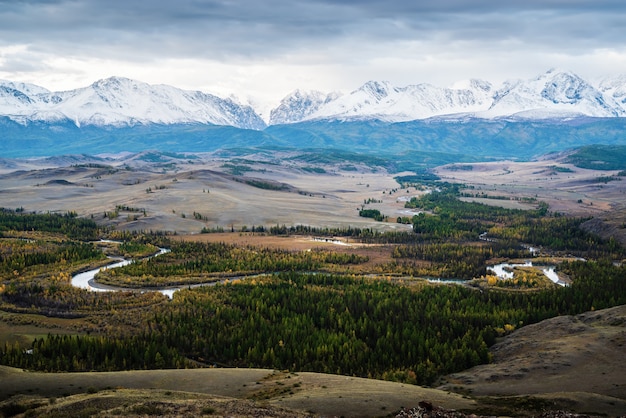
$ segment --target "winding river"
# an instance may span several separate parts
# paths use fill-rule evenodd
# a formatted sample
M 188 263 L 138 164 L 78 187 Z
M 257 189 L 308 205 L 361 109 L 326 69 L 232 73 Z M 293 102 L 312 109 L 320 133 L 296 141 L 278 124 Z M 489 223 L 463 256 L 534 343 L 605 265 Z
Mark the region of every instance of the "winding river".
M 156 291 L 161 293 L 171 299 L 176 291 L 182 289 L 199 287 L 204 286 L 210 286 L 224 282 L 228 279 L 205 283 L 189 285 L 185 285 L 163 288 L 145 288 L 141 289 L 118 287 L 120 286 L 111 286 L 97 283 L 94 278 L 99 272 L 103 270 L 121 267 L 132 263 L 132 260 L 122 259 L 118 259 L 118 261 L 109 265 L 80 273 L 73 276 L 70 283 L 75 287 L 99 292 L 116 291 Z M 160 248 L 158 253 L 148 258 L 158 256 L 170 252 L 170 249 Z
M 505 280 L 512 279 L 514 274 L 513 269 L 517 267 L 532 267 L 533 265 L 531 261 L 528 261 L 523 264 L 519 264 L 503 263 L 496 265 L 487 267 L 487 269 L 493 273 L 499 278 Z M 547 266 L 542 268 L 543 274 L 549 279 L 556 284 L 562 286 L 567 286 L 567 283 L 561 280 L 558 274 L 553 266 Z
M 99 272 L 103 270 L 121 267 L 132 263 L 132 260 L 124 259 L 117 259 L 118 261 L 111 264 L 74 275 L 71 280 L 71 284 L 75 287 L 97 292 L 118 291 L 156 291 L 161 293 L 171 299 L 174 293 L 179 290 L 207 286 L 214 286 L 216 284 L 243 277 L 232 277 L 205 283 L 193 284 L 161 288 L 143 288 L 137 289 L 106 285 L 95 282 L 95 277 Z M 501 279 L 510 279 L 514 276 L 512 269 L 516 267 L 532 267 L 532 262 L 528 261 L 523 264 L 516 264 L 504 263 L 487 267 L 492 272 Z M 551 281 L 561 286 L 567 286 L 567 284 L 561 280 L 556 272 L 554 267 L 546 267 L 541 270 Z M 430 282 L 463 284 L 467 281 L 462 280 L 446 279 L 429 279 Z M 170 249 L 160 248 L 158 253 L 148 258 L 155 257 L 170 252 Z M 341 241 L 339 242 L 343 245 L 350 245 Z

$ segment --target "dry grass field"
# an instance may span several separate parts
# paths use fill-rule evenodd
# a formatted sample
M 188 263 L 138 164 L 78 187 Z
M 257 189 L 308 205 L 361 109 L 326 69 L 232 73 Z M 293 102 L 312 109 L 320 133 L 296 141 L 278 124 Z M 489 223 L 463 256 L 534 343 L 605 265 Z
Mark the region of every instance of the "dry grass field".
M 411 216 L 415 213 L 404 208 L 405 200 L 423 193 L 413 188 L 401 189 L 393 176 L 382 169 L 356 165 L 347 170 L 340 165 L 320 165 L 321 173 L 313 172 L 278 156 L 279 163 L 248 163 L 243 173 L 232 174 L 232 169 L 225 161 L 208 158 L 181 160 L 162 165 L 142 162 L 113 164 L 111 169 L 81 165 L 54 167 L 39 162 L 0 166 L 0 205 L 9 208 L 23 207 L 26 211 L 49 212 L 73 211 L 123 229 L 142 230 L 163 230 L 185 234 L 199 233 L 204 228 L 212 229 L 218 227 L 239 231 L 242 227 L 282 225 L 311 225 L 319 227 L 366 227 L 382 230 L 404 230 L 410 227 L 394 222 L 398 216 Z M 514 162 L 510 161 L 448 165 L 434 170 L 444 180 L 473 186 L 472 192 L 515 199 L 534 198 L 548 203 L 551 211 L 577 216 L 594 216 L 615 226 L 614 232 L 621 234 L 626 220 L 626 181 L 603 181 L 618 172 L 586 170 L 554 160 L 543 160 L 531 162 Z M 389 222 L 378 222 L 358 216 L 358 211 L 368 199 L 376 200 L 365 207 L 379 210 L 389 217 Z M 519 200 L 473 198 L 483 203 L 509 207 L 526 208 L 531 206 Z M 104 214 L 114 212 L 116 207 L 139 208 L 140 212 L 119 210 L 115 219 L 104 218 Z
M 450 409 L 470 410 L 476 407 L 476 402 L 462 395 L 416 386 L 351 377 L 310 373 L 290 373 L 258 369 L 211 369 L 134 371 L 126 372 L 49 374 L 23 371 L 0 366 L 0 401 L 0 409 L 11 402 L 25 402 L 24 395 L 48 406 L 50 398 L 55 400 L 52 408 L 61 408 L 64 402 L 71 404 L 82 403 L 82 407 L 97 406 L 99 410 L 112 410 L 122 407 L 128 408 L 125 416 L 144 415 L 132 413 L 132 405 L 159 402 L 163 413 L 169 406 L 173 416 L 180 416 L 180 403 L 193 404 L 196 411 L 212 409 L 211 416 L 329 416 L 364 417 L 385 416 L 398 410 L 402 407 L 415 407 L 420 400 L 427 399 L 435 404 Z
M 509 161 L 466 164 L 455 164 L 439 167 L 434 171 L 445 180 L 473 185 L 476 192 L 483 192 L 489 195 L 518 197 L 534 197 L 549 204 L 551 210 L 573 215 L 583 216 L 601 214 L 611 210 L 624 209 L 626 202 L 626 184 L 622 181 L 610 181 L 605 183 L 601 178 L 616 175 L 618 171 L 601 171 L 578 168 L 570 164 L 563 164 L 553 160 L 543 160 L 530 162 L 513 162 Z
M 623 416 L 626 412 L 626 365 L 623 360 L 626 349 L 626 306 L 619 306 L 614 308 L 572 316 L 565 316 L 549 319 L 536 324 L 522 327 L 492 347 L 493 362 L 448 376 L 440 389 L 454 390 L 477 396 L 533 395 L 548 399 L 564 399 L 575 411 L 614 416 Z
M 400 186 L 387 172 L 360 167 L 357 171 L 342 171 L 338 168 L 325 166 L 325 174 L 312 173 L 290 166 L 257 164 L 250 167 L 254 171 L 239 175 L 229 174 L 221 161 L 208 160 L 179 163 L 164 170 L 147 164 L 140 164 L 133 168 L 117 167 L 113 170 L 94 167 L 74 166 L 59 168 L 48 167 L 35 170 L 0 170 L 0 204 L 7 208 L 23 207 L 25 211 L 48 212 L 74 211 L 83 216 L 90 216 L 123 229 L 142 230 L 160 230 L 181 233 L 199 233 L 203 227 L 241 230 L 242 226 L 311 225 L 322 227 L 343 227 L 347 225 L 384 230 L 408 229 L 394 222 L 397 217 L 405 214 L 404 202 L 400 199 L 420 194 L 416 190 L 391 192 Z M 383 200 L 367 206 L 379 210 L 392 219 L 390 223 L 381 223 L 358 216 L 358 211 L 367 199 Z M 120 211 L 116 219 L 103 219 L 105 212 L 114 212 L 117 206 L 143 210 L 139 212 Z

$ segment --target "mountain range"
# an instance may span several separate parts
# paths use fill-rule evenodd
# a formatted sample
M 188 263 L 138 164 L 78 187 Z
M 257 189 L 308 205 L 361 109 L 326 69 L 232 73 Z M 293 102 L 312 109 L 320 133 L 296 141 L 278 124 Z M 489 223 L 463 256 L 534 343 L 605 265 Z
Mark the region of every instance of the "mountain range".
M 508 81 L 497 87 L 487 81 L 467 80 L 445 89 L 424 83 L 397 88 L 388 82 L 371 81 L 348 94 L 296 91 L 286 97 L 263 119 L 251 106 L 203 92 L 182 90 L 168 85 L 154 85 L 119 77 L 100 80 L 87 87 L 55 93 L 33 84 L 0 81 L 0 157 L 10 158 L 55 156 L 73 154 L 103 154 L 154 150 L 164 152 L 195 153 L 257 149 L 321 150 L 339 155 L 344 152 L 373 156 L 383 156 L 398 163 L 394 169 L 407 169 L 444 162 L 495 159 L 531 159 L 547 153 L 558 152 L 590 144 L 626 145 L 626 76 L 618 76 L 591 83 L 570 72 L 551 70 L 530 80 Z
M 25 126 L 33 122 L 56 123 L 70 122 L 78 126 L 115 126 L 197 124 L 228 126 L 245 129 L 262 130 L 269 125 L 294 124 L 309 121 L 354 121 L 375 120 L 394 123 L 434 118 L 456 120 L 471 118 L 491 120 L 501 118 L 528 120 L 563 119 L 582 117 L 609 118 L 626 116 L 626 75 L 607 78 L 594 84 L 569 71 L 551 70 L 532 79 L 507 81 L 498 87 L 487 81 L 472 79 L 444 88 L 426 84 L 397 87 L 388 82 L 370 81 L 358 89 L 346 94 L 296 91 L 284 98 L 269 114 L 269 120 L 264 121 L 252 107 L 199 91 L 188 91 L 165 85 L 152 85 L 121 77 L 113 77 L 95 82 L 87 87 L 61 92 L 53 92 L 35 85 L 0 80 L 0 115 Z
M 51 92 L 41 87 L 29 84 L 0 81 L 0 114 L 18 123 L 43 122 L 57 123 L 69 120 L 79 127 L 84 125 L 107 126 L 128 126 L 154 124 L 176 124 L 195 123 L 238 127 L 246 129 L 263 129 L 266 125 L 251 107 L 239 104 L 230 99 L 223 99 L 216 96 L 198 91 L 187 91 L 165 85 L 150 85 L 142 82 L 120 77 L 111 77 L 94 83 L 87 87 L 61 92 Z

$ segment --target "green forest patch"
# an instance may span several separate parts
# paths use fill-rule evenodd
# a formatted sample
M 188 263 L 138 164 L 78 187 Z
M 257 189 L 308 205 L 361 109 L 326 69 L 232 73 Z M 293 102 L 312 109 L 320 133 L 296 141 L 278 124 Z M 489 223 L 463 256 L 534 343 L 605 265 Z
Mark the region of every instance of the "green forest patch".
M 618 145 L 592 145 L 577 149 L 573 154 L 567 157 L 566 162 L 576 165 L 577 167 L 596 170 L 626 170 L 626 146 Z

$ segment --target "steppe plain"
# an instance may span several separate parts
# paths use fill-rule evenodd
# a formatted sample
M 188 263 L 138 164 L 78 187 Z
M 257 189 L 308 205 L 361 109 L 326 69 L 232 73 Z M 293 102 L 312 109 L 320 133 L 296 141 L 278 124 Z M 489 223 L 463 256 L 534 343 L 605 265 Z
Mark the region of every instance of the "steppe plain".
M 364 164 L 303 164 L 293 160 L 294 154 L 274 153 L 270 159 L 265 156 L 247 155 L 236 162 L 206 154 L 192 157 L 158 155 L 151 158 L 113 159 L 95 163 L 87 157 L 49 160 L 0 160 L 0 207 L 40 212 L 73 212 L 122 229 L 164 231 L 186 234 L 199 233 L 203 228 L 241 231 L 242 227 L 285 225 L 309 225 L 318 227 L 339 228 L 348 226 L 381 230 L 410 230 L 409 226 L 395 223 L 398 216 L 412 217 L 416 212 L 403 207 L 407 200 L 425 192 L 414 187 L 401 188 L 394 177 L 410 173 L 390 173 L 381 167 L 371 167 Z M 524 198 L 547 202 L 551 211 L 574 216 L 594 217 L 606 223 L 622 240 L 626 239 L 621 223 L 626 222 L 626 181 L 604 181 L 618 172 L 582 169 L 556 159 L 527 162 L 505 161 L 467 164 L 451 164 L 435 168 L 434 172 L 443 180 L 472 186 L 471 193 L 484 194 L 489 198 L 471 198 L 482 203 L 519 208 L 533 207 Z M 367 208 L 377 209 L 389 218 L 387 222 L 377 222 L 357 215 L 368 199 Z M 119 210 L 116 219 L 105 219 L 105 214 L 116 211 L 116 207 L 132 208 L 136 211 Z
M 37 166 L 37 161 L 24 163 L 17 169 L 0 169 L 0 195 L 3 206 L 9 208 L 23 207 L 26 211 L 57 212 L 75 211 L 80 216 L 93 216 L 97 220 L 101 220 L 105 212 L 112 212 L 118 206 L 146 209 L 146 215 L 129 222 L 125 215 L 111 221 L 119 228 L 138 230 L 158 230 L 182 233 L 199 233 L 203 227 L 241 230 L 242 226 L 311 225 L 322 227 L 341 227 L 347 225 L 388 229 L 408 228 L 393 223 L 382 224 L 358 216 L 358 211 L 365 200 L 371 198 L 382 199 L 381 210 L 394 218 L 406 212 L 399 193 L 389 194 L 391 190 L 400 188 L 393 178 L 381 169 L 350 166 L 350 171 L 342 171 L 339 166 L 324 167 L 324 174 L 312 173 L 290 162 L 287 154 L 281 163 L 264 161 L 245 164 L 245 174 L 235 174 L 242 166 L 234 167 L 224 160 L 202 159 L 177 159 L 161 163 L 126 161 L 116 166 L 114 160 L 111 168 L 91 167 L 87 164 L 77 164 L 63 167 Z M 194 212 L 201 215 L 203 219 L 194 219 Z M 402 197 L 412 196 L 403 189 Z M 256 181 L 257 186 L 249 184 Z

